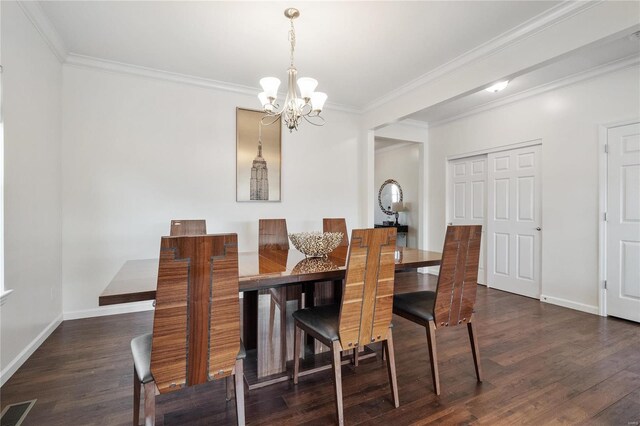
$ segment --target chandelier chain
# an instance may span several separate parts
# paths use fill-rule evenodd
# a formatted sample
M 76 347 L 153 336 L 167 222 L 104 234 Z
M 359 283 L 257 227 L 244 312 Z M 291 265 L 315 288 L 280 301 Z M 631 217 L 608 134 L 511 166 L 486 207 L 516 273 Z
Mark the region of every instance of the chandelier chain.
M 293 69 L 294 65 L 294 52 L 296 40 L 293 18 L 290 19 L 290 24 L 291 28 L 289 32 L 289 39 L 291 47 L 290 48 L 290 65 Z

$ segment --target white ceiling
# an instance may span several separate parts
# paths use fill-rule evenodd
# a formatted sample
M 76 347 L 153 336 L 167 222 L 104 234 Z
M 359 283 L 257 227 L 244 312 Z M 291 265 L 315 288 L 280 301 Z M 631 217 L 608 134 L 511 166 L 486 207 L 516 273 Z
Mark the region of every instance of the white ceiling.
M 571 55 L 512 79 L 506 89 L 496 93 L 492 93 L 482 90 L 459 99 L 455 99 L 436 105 L 415 113 L 407 118 L 431 123 L 450 119 L 475 111 L 496 105 L 503 101 L 517 97 L 525 93 L 543 89 L 556 81 L 561 84 L 563 79 L 574 78 L 579 78 L 579 74 L 593 71 L 608 64 L 613 64 L 627 58 L 637 61 L 638 55 L 640 55 L 640 39 L 633 37 L 624 37 L 607 43 L 583 48 Z
M 328 92 L 330 102 L 361 108 L 382 96 L 557 5 L 559 2 L 531 1 L 320 2 L 164 2 L 42 1 L 41 5 L 71 53 L 257 88 L 260 77 L 272 75 L 284 80 L 288 63 L 288 22 L 282 13 L 286 7 L 299 7 L 302 16 L 296 21 L 297 44 L 296 63 L 300 76 L 310 76 L 319 80 L 318 90 Z

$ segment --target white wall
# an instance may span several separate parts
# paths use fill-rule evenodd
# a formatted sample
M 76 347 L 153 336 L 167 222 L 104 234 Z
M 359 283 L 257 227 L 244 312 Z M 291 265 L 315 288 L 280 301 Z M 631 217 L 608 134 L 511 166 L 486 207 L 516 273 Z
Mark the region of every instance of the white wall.
M 445 175 L 446 157 L 529 140 L 542 139 L 542 294 L 551 302 L 591 312 L 597 311 L 598 299 L 598 175 L 598 125 L 640 116 L 640 69 L 636 67 L 622 70 L 516 102 L 508 105 L 442 125 L 431 126 L 429 130 L 429 158 L 428 177 L 430 194 L 429 229 L 429 249 L 441 250 L 445 227 Z
M 2 11 L 1 32 L 3 76 L 3 105 L 5 138 L 4 165 L 5 169 L 4 182 L 5 288 L 14 290 L 0 310 L 1 320 L 1 336 L 0 365 L 2 369 L 1 383 L 6 380 L 59 322 L 62 313 L 61 290 L 61 212 L 60 109 L 62 76 L 61 65 L 16 2 L 6 1 L 1 3 Z
M 360 226 L 359 193 L 359 115 L 326 110 L 326 126 L 316 127 L 303 123 L 298 132 L 283 131 L 282 150 L 282 203 L 236 203 L 235 198 L 235 107 L 257 108 L 257 97 L 136 76 L 64 65 L 63 170 L 63 288 L 65 317 L 96 313 L 98 297 L 125 261 L 131 259 L 153 258 L 158 256 L 160 236 L 168 234 L 170 219 L 206 218 L 208 232 L 238 232 L 240 251 L 256 250 L 259 218 L 287 218 L 289 232 L 322 229 L 322 217 L 345 217 L 349 229 Z
M 385 220 L 395 220 L 395 216 L 388 216 L 380 209 L 378 201 L 378 190 L 387 179 L 394 179 L 399 183 L 403 191 L 403 201 L 408 211 L 399 213 L 399 223 L 409 226 L 407 245 L 414 248 L 418 248 L 419 222 L 419 211 L 420 207 L 419 198 L 420 174 L 420 145 L 416 143 L 406 144 L 396 148 L 392 147 L 375 152 L 374 186 L 375 190 L 373 207 L 375 223 L 381 223 Z

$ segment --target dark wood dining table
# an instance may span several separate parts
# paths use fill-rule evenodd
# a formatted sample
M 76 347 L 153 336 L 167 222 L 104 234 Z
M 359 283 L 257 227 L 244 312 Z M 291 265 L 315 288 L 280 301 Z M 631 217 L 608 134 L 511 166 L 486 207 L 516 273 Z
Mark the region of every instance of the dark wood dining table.
M 258 295 L 271 288 L 300 284 L 308 286 L 329 281 L 335 282 L 338 296 L 341 283 L 345 276 L 348 247 L 338 247 L 325 258 L 306 258 L 304 254 L 296 250 L 265 249 L 253 252 L 242 252 L 238 253 L 239 275 L 239 290 L 242 294 L 242 337 L 247 351 L 258 349 Z M 158 269 L 158 259 L 127 260 L 99 297 L 99 306 L 151 300 L 155 299 Z M 441 261 L 441 253 L 402 247 L 397 247 L 395 254 L 395 269 L 399 271 L 439 265 Z M 249 380 L 250 388 L 254 387 Z

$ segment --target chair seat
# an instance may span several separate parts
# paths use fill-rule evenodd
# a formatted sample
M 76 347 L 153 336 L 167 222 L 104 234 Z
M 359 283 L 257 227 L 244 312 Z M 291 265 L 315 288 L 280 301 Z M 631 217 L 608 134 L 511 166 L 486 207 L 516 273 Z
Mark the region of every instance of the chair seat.
M 420 320 L 425 321 L 432 321 L 434 318 L 433 314 L 434 310 L 435 299 L 436 293 L 431 291 L 422 291 L 418 292 L 413 292 L 394 295 L 393 308 L 393 312 L 401 316 L 405 316 L 402 314 L 407 314 Z
M 138 378 L 142 384 L 143 384 L 153 381 L 153 377 L 151 373 L 150 365 L 151 361 L 152 333 L 148 333 L 134 338 L 131 342 L 131 347 L 135 368 L 138 374 Z M 240 349 L 236 359 L 244 359 L 246 356 L 246 352 L 242 341 L 240 341 Z
M 316 335 L 322 340 L 327 342 L 331 342 L 339 340 L 339 318 L 340 306 L 334 304 L 312 307 L 298 310 L 293 313 L 294 319 L 304 328 Z

